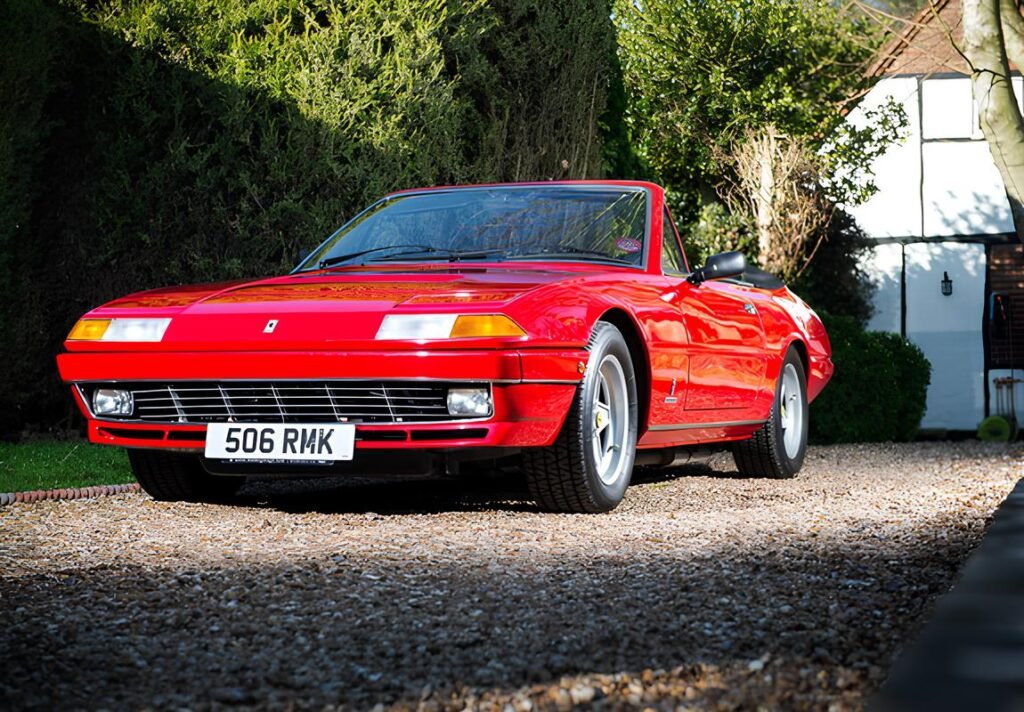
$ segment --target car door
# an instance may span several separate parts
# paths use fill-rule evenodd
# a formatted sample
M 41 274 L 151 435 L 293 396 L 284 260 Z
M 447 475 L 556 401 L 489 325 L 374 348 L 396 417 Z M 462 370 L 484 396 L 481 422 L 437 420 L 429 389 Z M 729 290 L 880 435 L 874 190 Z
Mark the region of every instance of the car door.
M 706 282 L 698 287 L 687 283 L 679 286 L 677 306 L 690 336 L 689 379 L 684 408 L 690 410 L 740 409 L 753 407 L 762 387 L 766 369 L 764 333 L 754 300 L 741 287 L 723 282 Z
M 684 408 L 691 411 L 738 410 L 753 407 L 763 387 L 767 363 L 764 332 L 757 307 L 756 290 L 730 281 L 708 281 L 698 286 L 687 281 L 681 250 L 675 231 L 667 228 L 663 233 L 664 273 L 671 283 L 672 304 L 677 310 L 688 337 L 688 372 Z M 666 212 L 664 219 L 669 226 L 670 219 Z

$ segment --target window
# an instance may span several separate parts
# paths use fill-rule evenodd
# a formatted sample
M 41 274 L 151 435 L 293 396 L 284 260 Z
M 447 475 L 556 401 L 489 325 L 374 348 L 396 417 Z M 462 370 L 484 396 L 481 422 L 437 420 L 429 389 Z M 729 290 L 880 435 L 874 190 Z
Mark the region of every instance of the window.
M 662 244 L 662 269 L 665 274 L 679 275 L 688 273 L 686 262 L 676 233 L 672 225 L 671 217 L 666 208 L 663 213 Z
M 988 323 L 988 367 L 992 369 L 1024 369 L 1024 245 L 993 245 L 989 250 L 989 256 L 987 261 L 989 294 L 987 307 Z
M 443 258 L 446 251 L 492 251 L 496 259 L 519 260 L 602 261 L 638 267 L 643 265 L 647 202 L 647 191 L 607 186 L 555 186 L 465 188 L 430 191 L 393 196 L 382 201 L 337 232 L 303 263 L 300 269 L 314 269 L 321 260 L 348 255 L 365 261 Z

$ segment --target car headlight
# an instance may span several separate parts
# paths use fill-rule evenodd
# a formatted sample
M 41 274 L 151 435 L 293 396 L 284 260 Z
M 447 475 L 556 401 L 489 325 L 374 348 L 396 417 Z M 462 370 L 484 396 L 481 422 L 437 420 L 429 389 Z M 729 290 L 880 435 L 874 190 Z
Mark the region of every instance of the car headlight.
M 450 415 L 487 417 L 492 414 L 492 401 L 490 389 L 485 387 L 477 387 L 473 388 L 450 388 L 447 395 L 447 407 Z
M 131 392 L 127 390 L 100 388 L 95 390 L 92 397 L 93 413 L 98 415 L 131 416 L 134 408 L 133 396 Z
M 524 337 L 526 332 L 508 317 L 500 314 L 488 315 L 413 314 L 392 315 L 385 316 L 376 336 L 377 340 L 415 340 L 461 338 L 504 337 Z
M 128 318 L 96 319 L 86 318 L 78 321 L 73 328 L 68 336 L 68 340 L 85 341 L 140 342 L 160 342 L 171 321 L 171 318 Z

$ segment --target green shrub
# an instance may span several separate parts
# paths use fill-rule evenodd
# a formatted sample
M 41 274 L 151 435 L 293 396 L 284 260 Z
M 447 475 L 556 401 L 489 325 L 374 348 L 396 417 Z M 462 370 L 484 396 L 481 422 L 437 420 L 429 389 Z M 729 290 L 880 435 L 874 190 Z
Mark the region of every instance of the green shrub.
M 752 264 L 757 262 L 757 239 L 752 227 L 743 216 L 731 214 L 721 202 L 708 202 L 699 209 L 697 220 L 684 229 L 687 260 L 694 266 L 703 265 L 708 257 L 721 252 L 734 250 L 742 252 Z
M 673 194 L 672 207 L 681 223 L 696 222 L 700 208 L 731 173 L 721 158 L 746 131 L 773 125 L 788 136 L 808 138 L 817 149 L 841 125 L 843 114 L 836 110 L 874 80 L 859 67 L 870 61 L 885 34 L 861 15 L 849 12 L 845 4 L 822 0 L 780 0 L 757 2 L 746 0 L 617 0 L 614 5 L 626 88 L 631 98 L 628 116 L 638 154 Z M 856 159 L 849 173 L 860 177 L 867 162 Z
M 353 3 L 302 0 L 10 0 L 0 32 L 0 285 L 3 370 L 0 374 L 0 436 L 32 423 L 68 422 L 70 399 L 56 377 L 53 358 L 78 315 L 118 295 L 146 288 L 274 273 L 292 266 L 300 249 L 312 247 L 357 210 L 388 191 L 420 185 L 600 176 L 605 155 L 602 131 L 622 133 L 621 121 L 604 115 L 615 76 L 615 39 L 608 0 L 363 0 Z
M 850 316 L 862 325 L 866 325 L 872 315 L 873 309 L 871 298 L 874 288 L 864 268 L 864 259 L 871 249 L 871 241 L 850 215 L 841 209 L 835 209 L 827 229 L 826 238 L 819 246 L 812 260 L 804 272 L 789 286 L 817 311 L 836 316 Z
M 896 441 L 908 441 L 915 437 L 925 410 L 927 389 L 930 381 L 931 366 L 919 348 L 896 334 L 865 331 L 853 317 L 826 317 L 825 322 L 832 345 L 835 374 L 823 392 L 811 405 L 810 432 L 811 441 L 819 443 Z

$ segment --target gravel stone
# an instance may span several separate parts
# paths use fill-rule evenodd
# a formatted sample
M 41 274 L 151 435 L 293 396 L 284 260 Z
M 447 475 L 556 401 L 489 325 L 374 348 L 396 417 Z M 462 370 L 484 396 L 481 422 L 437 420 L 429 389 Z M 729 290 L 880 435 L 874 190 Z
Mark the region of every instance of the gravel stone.
M 961 564 L 980 540 L 993 511 L 1024 473 L 1022 446 L 959 442 L 812 447 L 799 477 L 783 481 L 740 478 L 726 455 L 675 471 L 639 471 L 623 505 L 608 515 L 559 515 L 537 512 L 516 478 L 341 485 L 338 481 L 251 482 L 237 506 L 156 502 L 136 492 L 93 499 L 52 500 L 0 509 L 1 696 L 5 709 L 52 709 L 495 710 L 858 709 L 884 679 L 896 652 L 919 630 L 938 596 L 949 589 Z

